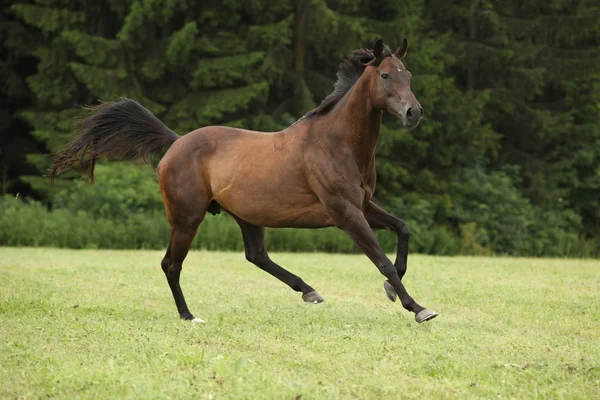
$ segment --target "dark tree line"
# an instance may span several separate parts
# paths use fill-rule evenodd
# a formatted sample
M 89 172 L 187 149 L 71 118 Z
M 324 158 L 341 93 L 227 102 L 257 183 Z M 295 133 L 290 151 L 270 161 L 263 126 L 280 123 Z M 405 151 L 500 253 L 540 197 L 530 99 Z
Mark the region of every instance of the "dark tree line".
M 45 176 L 51 160 L 46 155 L 64 146 L 72 134 L 74 118 L 81 114 L 80 106 L 123 96 L 139 100 L 180 135 L 208 124 L 224 124 L 272 132 L 288 125 L 315 106 L 331 91 L 338 63 L 355 48 L 370 46 L 380 36 L 393 48 L 407 36 L 409 47 L 406 64 L 413 74 L 413 89 L 426 111 L 426 120 L 414 131 L 403 131 L 394 119 L 386 117 L 378 149 L 378 185 L 375 197 L 430 241 L 417 249 L 428 252 L 499 253 L 544 255 L 597 254 L 600 231 L 600 3 L 586 0 L 523 1 L 515 0 L 230 0 L 226 1 L 146 0 L 3 0 L 1 9 L 0 116 L 0 192 L 40 200 L 55 208 L 81 204 L 72 191 L 74 174 L 67 174 L 52 191 Z M 138 212 L 160 210 L 160 200 L 144 202 L 128 199 Z M 111 187 L 123 186 L 116 179 Z M 442 252 L 445 243 L 455 243 Z

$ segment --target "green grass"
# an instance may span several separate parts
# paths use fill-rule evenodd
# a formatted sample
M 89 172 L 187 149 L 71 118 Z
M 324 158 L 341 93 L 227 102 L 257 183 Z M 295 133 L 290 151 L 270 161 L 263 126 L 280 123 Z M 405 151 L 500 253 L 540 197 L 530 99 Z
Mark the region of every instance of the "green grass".
M 327 300 L 319 305 L 303 304 L 300 295 L 245 261 L 242 253 L 192 252 L 187 258 L 181 278 L 191 312 L 208 323 L 193 324 L 178 320 L 168 286 L 159 266 L 162 251 L 113 251 L 0 248 L 0 398 L 240 398 L 309 399 L 370 398 L 517 398 L 600 398 L 600 261 L 584 260 L 486 258 L 411 256 L 405 283 L 418 302 L 441 313 L 438 318 L 421 325 L 397 303 L 388 302 L 382 289 L 383 278 L 363 255 L 273 254 L 273 258 L 315 287 Z

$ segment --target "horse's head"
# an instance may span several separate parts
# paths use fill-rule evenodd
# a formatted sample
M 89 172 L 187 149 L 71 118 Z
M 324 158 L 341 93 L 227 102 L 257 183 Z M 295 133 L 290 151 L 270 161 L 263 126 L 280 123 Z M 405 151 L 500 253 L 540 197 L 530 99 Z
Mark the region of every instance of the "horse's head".
M 405 39 L 402 45 L 393 53 L 384 50 L 382 40 L 378 40 L 374 47 L 373 52 L 374 58 L 368 63 L 365 71 L 374 74 L 370 91 L 371 100 L 374 107 L 381 110 L 386 110 L 400 119 L 405 127 L 412 128 L 416 127 L 423 117 L 424 112 L 420 104 L 415 97 L 410 88 L 411 73 L 406 69 L 401 60 L 405 56 L 407 49 L 407 40 Z

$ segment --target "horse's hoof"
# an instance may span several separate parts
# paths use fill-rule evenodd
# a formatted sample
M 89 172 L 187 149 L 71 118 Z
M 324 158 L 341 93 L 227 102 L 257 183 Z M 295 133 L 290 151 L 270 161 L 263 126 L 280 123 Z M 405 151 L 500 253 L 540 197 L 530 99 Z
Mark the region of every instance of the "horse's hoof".
M 313 292 L 306 293 L 302 295 L 302 299 L 306 302 L 309 303 L 313 303 L 315 304 L 320 303 L 324 301 L 323 297 L 316 291 L 311 291 Z
M 397 294 L 395 290 L 391 284 L 386 280 L 384 283 L 384 290 L 387 296 L 390 301 L 395 302 L 397 298 Z
M 415 317 L 416 322 L 421 323 L 432 319 L 439 315 L 438 314 L 438 313 L 432 310 L 426 309 L 425 309 L 416 314 Z
M 191 321 L 193 323 L 205 323 L 205 321 L 199 318 L 194 317 L 191 313 L 187 312 L 188 313 L 184 313 L 180 314 L 180 318 L 187 321 Z
M 185 313 L 181 313 L 180 316 L 181 319 L 189 321 L 193 321 L 195 318 L 191 313 L 187 312 Z

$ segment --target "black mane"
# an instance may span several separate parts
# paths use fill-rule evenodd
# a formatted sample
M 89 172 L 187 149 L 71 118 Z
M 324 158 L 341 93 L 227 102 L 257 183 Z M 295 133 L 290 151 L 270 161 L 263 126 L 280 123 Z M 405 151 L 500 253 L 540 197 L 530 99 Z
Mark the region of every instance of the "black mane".
M 337 80 L 334 85 L 334 91 L 325 98 L 318 107 L 308 112 L 304 117 L 307 118 L 319 115 L 327 114 L 337 103 L 353 86 L 360 77 L 366 68 L 366 64 L 374 59 L 373 51 L 369 49 L 364 48 L 356 50 L 339 65 L 337 73 Z M 389 48 L 385 46 L 382 54 L 376 63 L 379 64 L 383 58 L 391 56 Z

